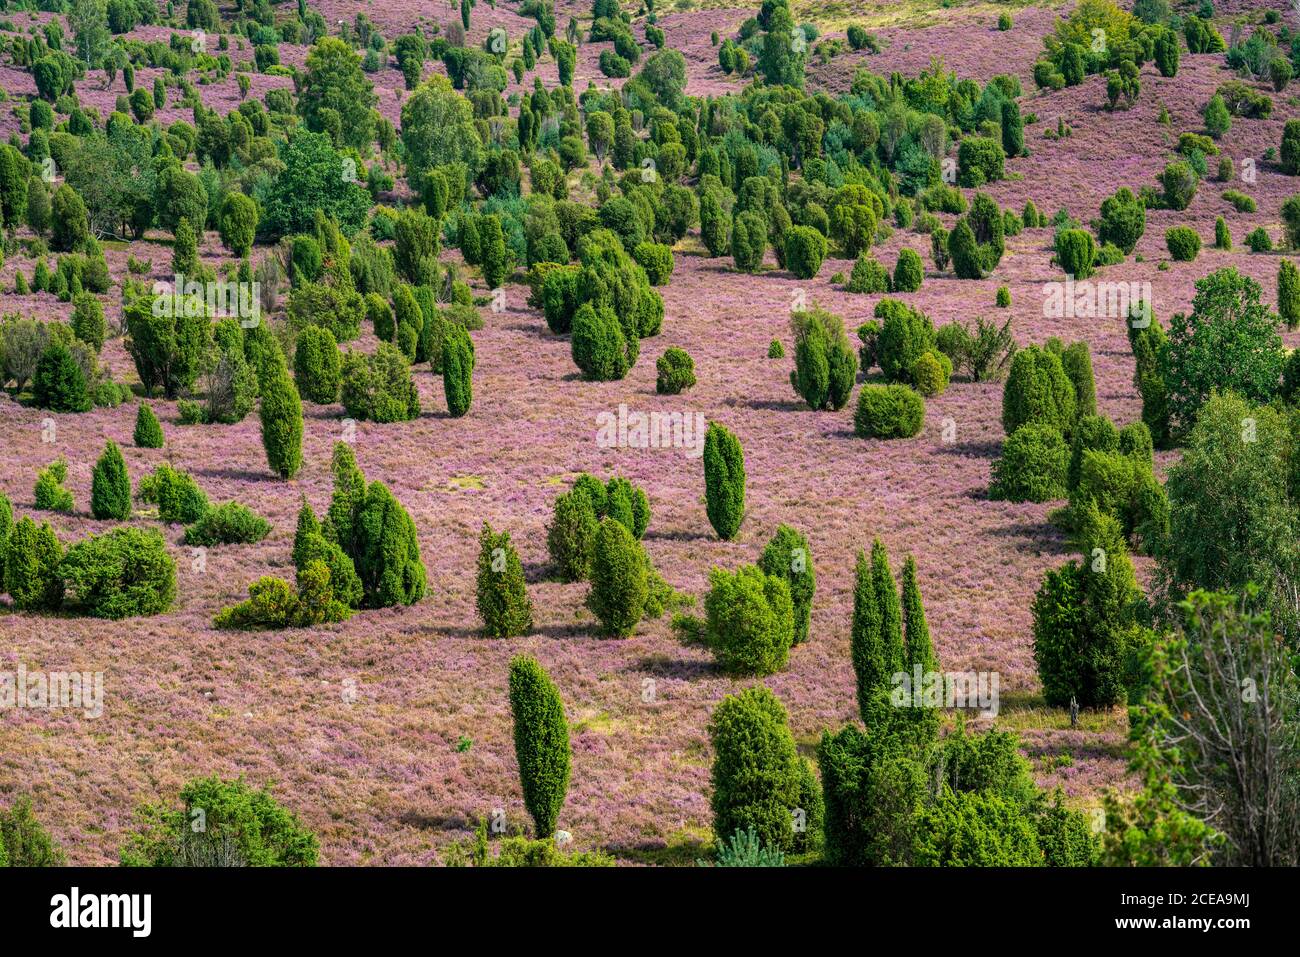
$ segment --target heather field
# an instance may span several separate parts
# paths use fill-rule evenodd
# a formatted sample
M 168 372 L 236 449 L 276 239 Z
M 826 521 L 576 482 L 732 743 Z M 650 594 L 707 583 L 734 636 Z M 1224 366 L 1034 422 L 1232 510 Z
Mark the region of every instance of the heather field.
M 714 854 L 709 718 L 723 698 L 761 681 L 784 703 L 797 750 L 815 765 L 822 734 L 860 720 L 852 648 L 856 553 L 881 540 L 897 573 L 914 557 L 935 656 L 942 670 L 996 674 L 1001 691 L 997 718 L 968 713 L 967 731 L 1014 730 L 1035 782 L 1087 817 L 1111 794 L 1134 792 L 1124 704 L 1070 713 L 1046 704 L 1034 654 L 1032 602 L 1045 573 L 1079 554 L 1059 520 L 1065 496 L 1042 502 L 994 500 L 988 490 L 1003 440 L 1003 379 L 976 382 L 959 370 L 944 392 L 925 398 L 924 426 L 909 439 L 860 438 L 853 427 L 857 389 L 885 382 L 880 368 L 857 373 L 854 398 L 837 410 L 812 411 L 793 389 L 792 311 L 816 305 L 842 318 L 851 340 L 882 298 L 900 299 L 939 325 L 1008 319 L 1018 347 L 1086 341 L 1091 353 L 1098 412 L 1122 427 L 1143 417 L 1125 317 L 1045 317 L 1048 289 L 1063 278 L 1047 219 L 1006 238 L 1002 258 L 985 278 L 962 279 L 935 264 L 929 236 L 910 227 L 883 228 L 869 252 L 890 270 L 905 247 L 920 253 L 925 279 L 917 291 L 862 294 L 844 288 L 854 265 L 832 229 L 827 257 L 811 279 L 798 279 L 767 247 L 757 272 L 708 252 L 697 221 L 673 246 L 672 280 L 661 287 L 664 321 L 624 378 L 597 382 L 576 368 L 570 336 L 551 332 L 519 262 L 498 293 L 444 231 L 438 254 L 470 288 L 483 327 L 473 332 L 473 407 L 452 416 L 441 376 L 424 361 L 410 364 L 421 413 L 405 422 L 355 421 L 340 403 L 303 402 L 302 469 L 285 481 L 270 470 L 257 408 L 235 423 L 182 424 L 181 400 L 204 400 L 200 386 L 146 399 L 126 330 L 127 291 L 173 278 L 174 230 L 152 222 L 141 235 L 99 233 L 112 288 L 98 296 L 109 330 L 98 363 L 133 391 L 127 402 L 79 413 L 52 411 L 5 380 L 0 399 L 0 488 L 19 517 L 49 522 L 63 545 L 122 526 L 161 531 L 176 568 L 176 598 L 163 613 L 112 620 L 63 611 L 22 611 L 0 596 L 0 670 L 103 672 L 103 715 L 13 707 L 0 713 L 0 806 L 26 794 L 70 865 L 115 865 L 141 803 L 174 801 L 188 780 L 213 775 L 264 786 L 318 838 L 320 865 L 434 865 L 500 808 L 510 830 L 532 830 L 521 792 L 507 679 L 515 655 L 533 656 L 561 694 L 571 749 L 571 780 L 557 821 L 576 851 L 605 851 L 623 865 L 688 865 Z M 1126 109 L 1108 109 L 1104 74 L 1056 90 L 1035 85 L 1044 39 L 1076 8 L 1070 3 L 793 2 L 794 22 L 818 25 L 806 66 L 805 93 L 847 96 L 857 71 L 912 78 L 935 63 L 982 88 L 998 74 L 1019 79 L 1024 155 L 1006 157 L 1004 177 L 979 188 L 1004 210 L 1066 211 L 1086 229 L 1118 187 L 1156 190 L 1184 132 L 1204 134 L 1206 101 L 1239 73 L 1220 52 L 1183 52 L 1174 77 L 1142 64 L 1139 92 Z M 625 477 L 645 491 L 652 513 L 643 548 L 687 614 L 704 616 L 710 569 L 753 564 L 783 522 L 805 534 L 817 575 L 808 642 L 792 647 L 785 668 L 761 677 L 725 674 L 708 648 L 681 640 L 668 614 L 641 620 L 629 638 L 604 637 L 584 602 L 589 584 L 557 580 L 546 543 L 555 500 L 582 473 Z M 1251 76 L 1248 87 L 1273 99 L 1267 118 L 1236 117 L 1215 144 L 1237 171 L 1231 183 L 1216 179 L 1217 155 L 1186 210 L 1150 207 L 1135 250 L 1093 280 L 1146 286 L 1159 321 L 1190 310 L 1198 279 L 1229 265 L 1260 284 L 1268 308 L 1277 309 L 1278 266 L 1291 252 L 1250 252 L 1244 237 L 1259 227 L 1285 245 L 1283 203 L 1300 189 L 1277 158 L 1285 124 L 1300 117 L 1297 95 Z M 428 587 L 415 604 L 359 610 L 342 622 L 258 630 L 217 629 L 213 620 L 263 575 L 294 581 L 295 524 L 304 499 L 323 518 L 332 498 L 331 453 L 344 441 L 369 481 L 382 480 L 413 520 Z M 123 522 L 91 517 L 92 471 L 108 440 L 119 444 L 133 486 L 162 463 L 190 473 L 212 503 L 240 501 L 272 524 L 261 542 L 195 548 L 138 497 Z M 721 423 L 741 441 L 747 478 L 743 526 L 726 542 L 709 525 L 701 449 L 604 447 L 597 417 L 625 408 Z M 650 24 L 685 61 L 685 97 L 738 99 L 757 78 L 722 72 L 717 37 L 732 38 L 758 10 L 720 0 L 680 0 L 654 11 L 623 3 L 633 37 L 651 54 Z M 235 71 L 190 71 L 199 101 L 222 116 L 277 89 L 292 93 L 312 47 L 280 42 L 278 75 L 252 69 L 250 40 L 228 30 L 244 10 L 218 3 Z M 482 523 L 511 533 L 533 606 L 533 626 L 517 637 L 485 638 L 475 598 Z M 25 149 L 38 85 L 12 43 L 69 14 L 0 6 L 0 140 Z M 0 314 L 70 323 L 73 304 L 29 286 L 50 235 L 9 224 L 0 274 Z M 310 0 L 332 33 L 362 12 L 387 41 L 432 25 L 459 25 L 459 7 L 370 0 Z M 633 82 L 603 75 L 587 0 L 556 0 L 558 36 L 573 17 L 582 32 L 570 85 L 576 93 Z M 515 46 L 537 21 L 514 0 L 478 3 L 463 45 L 477 49 L 503 28 Z M 1230 44 L 1276 13 L 1294 29 L 1294 13 L 1281 1 L 1215 3 L 1211 21 Z M 121 70 L 94 66 L 72 84 L 79 106 L 101 125 L 124 92 Z M 372 202 L 392 209 L 420 205 L 399 150 L 367 148 L 362 160 L 394 178 Z M 403 104 L 414 96 L 388 53 L 378 69 L 364 73 L 400 145 Z M 504 120 L 513 125 L 521 95 L 560 84 L 555 58 L 546 54 L 521 79 L 505 75 Z M 39 470 L 65 456 L 72 512 L 38 510 L 33 489 Z M 697 384 L 677 395 L 657 393 L 655 361 L 671 346 L 692 356 Z M 110 38 L 117 44 L 187 36 L 185 4 L 176 4 L 174 27 L 165 15 Z M 602 164 L 592 154 L 567 174 L 570 199 L 596 207 Z M 198 263 L 218 270 L 239 264 L 213 219 L 198 235 Z M 1203 243 L 1195 262 L 1172 261 L 1165 231 L 1190 225 Z M 132 435 L 144 400 L 162 422 L 163 447 L 139 448 Z M 174 88 L 148 123 L 194 122 L 194 107 Z M 369 318 L 345 348 L 372 355 L 381 347 Z M 850 49 L 843 39 L 850 25 L 870 30 L 877 49 Z M 1138 583 L 1154 582 L 1154 559 L 1134 548 Z M 166 69 L 139 64 L 133 85 L 148 90 Z M 1157 450 L 1154 474 L 1163 480 L 1182 452 Z M 286 326 L 287 279 L 266 324 Z M 1216 217 L 1231 231 L 1232 249 L 1214 248 Z M 1243 213 L 1223 193 L 1246 191 L 1257 207 Z M 275 254 L 275 241 L 258 237 L 250 262 Z M 812 51 L 835 39 L 843 49 L 821 58 Z M 290 2 L 269 8 L 278 20 L 295 15 Z M 700 174 L 692 167 L 679 179 L 695 190 Z M 423 77 L 448 72 L 431 56 Z M 948 231 L 959 216 L 934 213 Z M 1286 348 L 1300 338 L 1280 327 Z

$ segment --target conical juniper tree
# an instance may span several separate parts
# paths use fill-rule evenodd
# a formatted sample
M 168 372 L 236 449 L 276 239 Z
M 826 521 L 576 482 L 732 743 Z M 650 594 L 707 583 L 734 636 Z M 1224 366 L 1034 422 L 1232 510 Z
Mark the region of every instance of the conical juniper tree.
M 556 688 L 540 664 L 532 657 L 518 656 L 511 661 L 509 676 L 509 696 L 514 728 L 514 742 L 525 806 L 533 820 L 538 838 L 549 838 L 554 834 L 559 813 L 564 803 L 570 777 L 570 744 L 563 703 Z

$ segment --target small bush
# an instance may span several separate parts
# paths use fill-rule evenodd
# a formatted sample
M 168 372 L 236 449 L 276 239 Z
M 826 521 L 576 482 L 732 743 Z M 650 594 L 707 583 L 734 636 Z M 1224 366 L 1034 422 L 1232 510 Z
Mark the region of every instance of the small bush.
M 768 575 L 756 566 L 743 566 L 734 573 L 715 567 L 710 573 L 710 591 L 705 600 L 706 618 L 706 641 L 724 670 L 730 674 L 759 676 L 772 674 L 785 668 L 794 633 L 794 611 L 789 586 L 784 578 Z
M 868 253 L 863 252 L 856 260 L 846 286 L 847 291 L 862 294 L 885 293 L 890 291 L 890 275 L 881 263 Z
M 625 377 L 630 367 L 628 343 L 617 317 L 611 309 L 588 302 L 582 305 L 572 317 L 571 353 L 575 363 L 587 379 L 601 381 L 619 380 Z
M 1167 230 L 1165 238 L 1168 249 L 1174 261 L 1194 261 L 1199 253 L 1201 245 L 1201 241 L 1198 233 L 1190 227 L 1184 226 L 1176 226 Z
M 176 594 L 176 568 L 158 531 L 121 526 L 103 535 L 92 536 L 73 545 L 59 567 L 68 600 L 85 614 L 95 617 L 113 619 L 160 614 L 170 608 Z
M 158 466 L 152 474 L 141 478 L 136 495 L 141 501 L 157 505 L 160 520 L 171 523 L 191 524 L 198 521 L 209 507 L 206 495 L 188 472 L 177 470 L 165 463 Z
M 188 546 L 212 546 L 226 544 L 251 544 L 262 540 L 270 533 L 272 526 L 268 521 L 241 504 L 231 501 L 209 509 L 195 522 L 187 527 L 183 541 Z
M 1273 250 L 1273 243 L 1266 229 L 1262 227 L 1258 227 L 1245 236 L 1246 245 L 1253 252 L 1267 252 Z
M 342 361 L 340 396 L 345 411 L 350 418 L 386 423 L 410 420 L 421 414 L 418 392 L 411 378 L 409 361 L 396 346 L 381 342 L 375 352 L 369 356 L 349 351 Z
M 827 239 L 813 227 L 805 226 L 791 226 L 785 233 L 784 242 L 785 264 L 797 279 L 806 280 L 815 277 L 819 272 L 827 252 Z
M 487 637 L 513 637 L 527 634 L 533 628 L 532 605 L 528 595 L 521 562 L 507 532 L 495 533 L 486 521 L 480 532 L 480 548 L 477 567 L 476 598 L 477 607 Z
M 886 385 L 865 384 L 861 389 L 854 419 L 855 432 L 859 437 L 888 439 L 912 437 L 919 433 L 923 425 L 925 409 L 923 397 L 908 386 L 898 384 Z
M 656 362 L 657 375 L 656 391 L 661 394 L 678 394 L 696 384 L 693 359 L 688 353 L 678 347 L 669 347 Z
M 164 444 L 164 438 L 161 426 L 149 404 L 141 402 L 137 410 L 137 415 L 133 438 L 134 444 L 140 448 L 162 448 Z
M 92 476 L 91 511 L 94 518 L 101 520 L 113 519 L 123 521 L 131 517 L 131 485 L 125 462 L 118 446 L 110 440 L 94 468 Z
M 1007 286 L 1002 286 L 998 288 L 996 295 L 996 305 L 1000 308 L 1008 308 L 1012 305 L 1011 295 Z
M 1004 441 L 1001 456 L 993 465 L 993 479 L 990 489 L 990 497 L 998 500 L 1044 502 L 1064 498 L 1066 494 L 1066 480 L 1069 457 L 1065 442 L 1059 431 L 1051 426 L 1031 423 L 1020 427 Z
M 243 866 L 252 867 L 315 867 L 319 850 L 317 838 L 299 822 L 295 814 L 276 801 L 268 790 L 251 788 L 243 779 L 225 780 L 213 777 L 190 780 L 180 792 L 180 808 L 160 804 L 143 806 L 137 816 L 148 825 L 128 837 L 120 855 L 122 866 L 183 867 Z M 194 824 L 202 810 L 203 829 L 195 831 Z
M 940 351 L 932 350 L 922 354 L 914 365 L 911 377 L 917 391 L 926 398 L 941 394 L 947 389 L 952 369 L 952 361 Z
M 767 355 L 768 359 L 773 359 L 784 358 L 785 354 L 784 348 L 779 339 L 773 339 L 769 345 Z
M 893 277 L 892 288 L 894 292 L 914 292 L 920 289 L 924 278 L 923 266 L 919 255 L 913 250 L 909 248 L 904 248 L 900 251 Z
M 72 493 L 63 486 L 67 473 L 67 461 L 61 458 L 39 472 L 34 488 L 34 506 L 40 510 L 66 512 L 72 511 L 75 505 Z
M 672 250 L 669 246 L 657 243 L 643 242 L 634 248 L 633 257 L 644 270 L 651 286 L 663 286 L 669 282 L 674 269 L 674 258 Z

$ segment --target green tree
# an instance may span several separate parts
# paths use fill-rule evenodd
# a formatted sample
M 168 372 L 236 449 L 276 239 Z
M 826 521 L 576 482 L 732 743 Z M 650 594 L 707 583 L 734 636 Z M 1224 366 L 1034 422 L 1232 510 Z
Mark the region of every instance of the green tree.
M 55 611 L 62 604 L 65 584 L 59 574 L 59 566 L 63 558 L 63 547 L 48 523 L 43 522 L 39 529 L 29 517 L 23 517 L 14 526 L 8 537 L 4 566 L 5 576 L 5 589 L 12 599 L 14 608 L 19 611 Z
M 282 362 L 264 370 L 262 378 L 260 415 L 262 441 L 272 473 L 286 480 L 296 476 L 302 465 L 302 442 L 304 429 L 301 400 L 298 391 Z
M 532 605 L 528 595 L 521 562 L 507 532 L 496 533 L 485 521 L 480 534 L 480 550 L 477 563 L 477 581 L 476 596 L 478 612 L 484 623 L 485 634 L 489 637 L 514 637 L 527 634 L 533 628 Z
M 729 540 L 735 537 L 743 520 L 745 501 L 745 472 L 743 451 L 737 437 L 719 423 L 711 422 L 706 433 L 703 460 L 705 483 L 706 511 L 711 525 L 722 540 Z
M 600 522 L 593 541 L 590 572 L 591 586 L 587 599 L 587 605 L 600 622 L 604 633 L 614 637 L 626 637 L 632 634 L 644 613 L 649 593 L 649 561 L 642 547 L 624 524 L 608 516 Z
M 115 519 L 123 522 L 131 517 L 131 485 L 125 461 L 117 444 L 109 440 L 104 451 L 94 468 L 92 476 L 91 505 L 92 516 L 100 520 Z
M 442 362 L 444 391 L 449 414 L 453 417 L 463 417 L 469 410 L 472 399 L 472 379 L 475 356 L 473 344 L 468 331 L 458 323 L 452 323 L 448 327 L 443 343 Z
M 306 69 L 298 102 L 298 110 L 309 130 L 326 133 L 325 111 L 333 111 L 337 115 L 343 144 L 360 149 L 370 146 L 373 135 L 372 119 L 377 99 L 370 81 L 362 70 L 360 58 L 347 43 L 335 37 L 326 36 L 319 38 L 306 57 Z
M 764 846 L 790 850 L 794 847 L 793 813 L 800 805 L 799 760 L 785 707 L 767 687 L 759 685 L 725 697 L 714 710 L 708 729 L 714 755 L 711 775 L 713 827 L 717 841 L 738 831 L 753 829 Z
M 1205 403 L 1187 437 L 1182 460 L 1170 469 L 1167 483 L 1170 531 L 1167 546 L 1158 557 L 1157 587 L 1168 606 L 1200 588 L 1241 593 L 1249 582 L 1257 585 L 1279 631 L 1293 637 L 1300 633 L 1300 606 L 1295 597 L 1300 571 L 1300 526 L 1294 506 L 1293 432 L 1286 415 L 1268 406 L 1255 406 L 1236 395 L 1216 395 Z
M 558 691 L 540 664 L 533 658 L 518 656 L 511 660 L 509 678 L 509 696 L 514 728 L 514 742 L 525 806 L 532 817 L 538 838 L 552 837 L 566 795 L 570 777 L 570 744 L 563 704 Z
M 759 559 L 758 566 L 765 574 L 785 579 L 789 587 L 794 613 L 794 626 L 793 645 L 808 641 L 811 607 L 816 588 L 816 577 L 807 538 L 801 533 L 788 525 L 781 524 Z
M 259 220 L 259 214 L 256 202 L 241 193 L 232 191 L 225 196 L 218 222 L 218 227 L 223 244 L 237 257 L 244 258 L 248 256 L 255 236 Z
M 1176 313 L 1170 323 L 1164 373 L 1170 414 L 1178 427 L 1184 430 L 1192 425 L 1200 408 L 1214 392 L 1232 391 L 1250 401 L 1267 401 L 1276 393 L 1282 369 L 1282 344 L 1277 330 L 1278 318 L 1260 301 L 1261 289 L 1258 283 L 1229 266 L 1198 280 L 1190 314 Z

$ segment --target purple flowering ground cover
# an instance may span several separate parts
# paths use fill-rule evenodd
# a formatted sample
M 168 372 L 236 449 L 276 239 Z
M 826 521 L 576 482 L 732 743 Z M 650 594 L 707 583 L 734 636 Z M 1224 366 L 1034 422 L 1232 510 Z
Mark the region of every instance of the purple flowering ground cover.
M 214 773 L 266 784 L 318 835 L 326 864 L 426 864 L 495 808 L 524 824 L 506 693 L 507 661 L 520 651 L 536 656 L 560 688 L 572 727 L 573 781 L 559 822 L 579 848 L 608 848 L 626 862 L 692 862 L 710 839 L 708 716 L 718 700 L 748 683 L 721 676 L 706 651 L 678 643 L 665 618 L 643 622 L 630 640 L 601 640 L 582 604 L 586 586 L 548 581 L 545 531 L 554 498 L 577 472 L 625 475 L 646 489 L 654 512 L 645 547 L 664 578 L 700 603 L 711 567 L 753 562 L 781 521 L 807 533 L 818 577 L 810 638 L 767 683 L 786 704 L 801 749 L 856 716 L 849 638 L 854 555 L 879 535 L 898 569 L 907 553 L 916 556 L 933 639 L 944 670 L 998 671 L 1003 695 L 998 725 L 1018 730 L 1042 785 L 1061 785 L 1073 805 L 1095 806 L 1104 787 L 1125 787 L 1124 713 L 1083 715 L 1078 728 L 1042 704 L 1032 653 L 1030 601 L 1044 572 L 1071 557 L 1063 535 L 1047 518 L 1060 503 L 1013 504 L 988 500 L 989 469 L 1001 442 L 1001 384 L 959 381 L 927 403 L 926 426 L 913 440 L 867 441 L 853 437 L 852 410 L 810 412 L 792 392 L 788 315 L 797 293 L 859 325 L 880 297 L 850 295 L 829 278 L 853 263 L 832 259 L 804 283 L 772 264 L 756 277 L 735 272 L 729 259 L 708 259 L 695 233 L 679 245 L 661 336 L 643 341 L 640 361 L 623 382 L 580 381 L 566 339 L 550 334 L 522 284 L 509 285 L 504 313 L 483 310 L 470 414 L 448 418 L 441 383 L 422 366 L 416 374 L 424 414 L 412 423 L 355 425 L 354 451 L 368 478 L 384 480 L 413 516 L 429 578 L 428 596 L 415 607 L 362 612 L 343 624 L 274 633 L 215 631 L 211 619 L 262 574 L 291 578 L 294 520 L 303 496 L 320 512 L 330 499 L 330 448 L 346 433 L 341 406 L 306 406 L 305 468 L 293 482 L 269 475 L 255 413 L 237 425 L 179 426 L 175 402 L 153 401 L 167 437 L 163 450 L 133 447 L 136 402 L 79 415 L 53 415 L 0 396 L 4 456 L 0 484 L 18 513 L 51 520 L 64 543 L 109 527 L 88 517 L 91 468 L 107 438 L 121 444 L 133 481 L 163 461 L 191 471 L 214 503 L 236 498 L 271 520 L 275 531 L 260 544 L 208 548 L 202 569 L 175 525 L 164 529 L 179 571 L 178 601 L 166 615 L 118 622 L 0 612 L 0 669 L 104 670 L 105 714 L 94 721 L 70 713 L 10 711 L 0 715 L 0 793 L 21 781 L 72 864 L 112 864 L 137 803 L 173 797 L 188 778 Z M 1019 209 L 1028 198 L 1049 215 L 1063 207 L 1086 222 L 1116 187 L 1152 185 L 1182 130 L 1200 130 L 1199 109 L 1228 74 L 1221 56 L 1185 54 L 1176 80 L 1143 68 L 1141 98 L 1128 112 L 1106 112 L 1103 77 L 1056 93 L 1034 91 L 1031 67 L 1059 11 L 1020 9 L 1013 32 L 996 31 L 996 12 L 973 7 L 929 28 L 883 27 L 881 54 L 851 53 L 810 70 L 810 85 L 845 90 L 856 65 L 915 74 L 938 55 L 962 77 L 1014 72 L 1025 87 L 1027 157 L 1007 161 L 1010 178 L 987 189 L 1001 206 Z M 1220 195 L 1233 185 L 1206 180 L 1185 213 L 1152 210 L 1135 258 L 1100 272 L 1099 280 L 1150 283 L 1161 320 L 1190 305 L 1194 280 L 1227 263 L 1258 280 L 1272 303 L 1278 255 L 1248 253 L 1239 243 L 1257 225 L 1280 235 L 1279 206 L 1297 187 L 1262 157 L 1298 110 L 1293 97 L 1278 94 L 1269 120 L 1236 120 L 1220 145 L 1229 156 L 1257 162 L 1256 214 L 1237 213 Z M 874 252 L 890 269 L 904 245 L 920 252 L 929 272 L 920 291 L 902 297 L 942 322 L 1012 316 L 1018 343 L 1085 339 L 1092 348 L 1100 411 L 1124 425 L 1140 414 L 1122 319 L 1044 319 L 1042 284 L 1061 279 L 1051 261 L 1051 229 L 1030 229 L 1008 240 L 1006 256 L 989 280 L 963 281 L 934 272 L 927 237 L 900 229 Z M 700 413 L 733 429 L 746 450 L 748 513 L 737 541 L 719 542 L 705 519 L 701 460 L 678 449 L 601 449 L 595 418 L 623 404 L 636 411 Z M 507 641 L 478 636 L 473 571 L 483 521 L 509 531 L 523 561 L 536 616 L 532 635 Z M 670 45 L 686 54 L 692 95 L 741 89 L 718 69 L 710 31 L 732 32 L 750 9 L 676 10 L 660 17 Z M 76 514 L 37 513 L 31 498 L 37 469 L 65 454 Z M 679 396 L 656 395 L 654 359 L 670 345 L 693 355 L 699 384 Z M 149 282 L 169 273 L 168 243 L 105 244 L 114 282 L 125 279 L 127 254 L 153 261 Z M 1168 263 L 1163 232 L 1176 222 L 1197 228 L 1205 247 L 1196 263 Z M 2 311 L 66 319 L 71 309 L 49 295 L 3 294 Z M 498 22 L 516 36 L 530 23 L 511 10 L 481 6 L 469 36 L 480 39 Z M 388 36 L 414 24 L 412 6 L 381 1 L 368 14 Z M 402 76 L 390 68 L 374 75 L 382 112 L 397 119 Z M 111 338 L 102 356 L 119 380 L 135 380 L 120 337 Z M 223 113 L 240 99 L 233 77 L 200 90 Z M 79 90 L 83 102 L 107 113 L 116 98 L 90 75 Z M 599 78 L 596 45 L 582 46 L 574 86 Z M 0 82 L 11 96 L 32 92 L 29 75 L 1 67 Z M 1238 245 L 1231 253 L 1213 249 L 1213 221 L 1223 215 Z M 33 264 L 18 254 L 0 268 L 3 289 Z M 331 0 L 318 5 L 329 23 L 352 12 L 355 4 Z M 225 252 L 211 233 L 200 247 L 205 263 L 223 263 Z M 1067 140 L 1043 138 L 1061 116 L 1074 130 Z M 253 74 L 254 96 L 289 80 Z M 786 342 L 786 359 L 766 358 L 773 337 Z M 588 4 L 556 3 L 561 23 Z M 1010 311 L 993 304 L 1000 285 L 1012 292 Z M 0 137 L 17 128 L 8 109 L 0 111 Z M 111 328 L 120 322 L 120 303 L 105 300 Z M 139 511 L 131 523 L 157 528 L 157 518 Z M 1154 119 L 1162 104 L 1173 118 L 1167 129 Z

